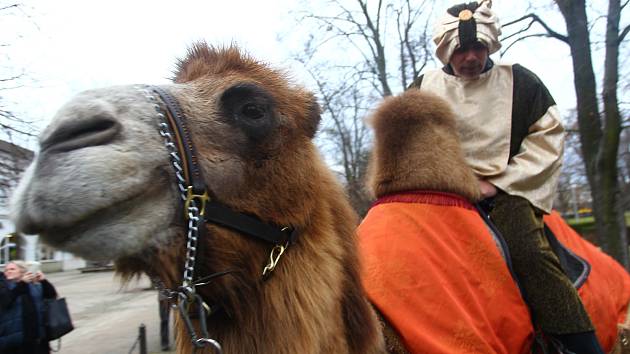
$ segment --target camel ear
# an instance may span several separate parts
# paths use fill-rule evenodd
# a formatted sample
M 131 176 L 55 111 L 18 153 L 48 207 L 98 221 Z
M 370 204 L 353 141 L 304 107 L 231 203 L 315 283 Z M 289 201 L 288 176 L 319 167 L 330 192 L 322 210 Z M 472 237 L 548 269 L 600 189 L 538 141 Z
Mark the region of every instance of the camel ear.
M 308 109 L 306 116 L 306 120 L 305 125 L 306 135 L 310 138 L 314 137 L 318 129 L 321 118 L 321 109 L 319 105 L 315 96 L 311 95 L 309 100 Z

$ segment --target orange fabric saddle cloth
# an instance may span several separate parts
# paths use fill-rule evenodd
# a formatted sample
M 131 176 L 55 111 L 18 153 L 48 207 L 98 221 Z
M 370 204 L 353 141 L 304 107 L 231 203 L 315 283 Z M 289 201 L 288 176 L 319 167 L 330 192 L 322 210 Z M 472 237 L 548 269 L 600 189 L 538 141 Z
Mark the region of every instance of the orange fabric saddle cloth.
M 409 351 L 413 353 L 526 353 L 530 351 L 534 336 L 529 311 L 498 247 L 487 226 L 473 206 L 463 198 L 445 193 L 411 192 L 384 197 L 378 200 L 358 228 L 359 245 L 362 264 L 362 279 L 369 298 L 398 332 Z M 618 322 L 623 322 L 630 297 L 630 277 L 619 264 L 575 233 L 556 213 L 544 217 L 547 225 L 567 248 L 591 264 L 590 275 L 578 291 L 596 327 L 597 335 L 605 351 L 610 350 L 616 338 Z

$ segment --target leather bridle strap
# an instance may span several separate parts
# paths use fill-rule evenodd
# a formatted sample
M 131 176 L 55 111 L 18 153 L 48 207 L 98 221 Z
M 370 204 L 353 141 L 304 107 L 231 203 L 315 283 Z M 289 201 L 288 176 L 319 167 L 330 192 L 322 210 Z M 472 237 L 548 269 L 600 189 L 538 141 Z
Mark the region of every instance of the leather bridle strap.
M 205 242 L 206 222 L 210 222 L 265 241 L 274 244 L 270 254 L 270 261 L 262 272 L 263 279 L 267 279 L 275 267 L 286 248 L 294 242 L 297 236 L 296 229 L 289 227 L 281 228 L 274 225 L 267 224 L 255 217 L 237 212 L 218 202 L 211 200 L 198 162 L 198 158 L 184 114 L 177 100 L 165 89 L 155 86 L 146 88 L 158 95 L 166 109 L 156 106 L 157 111 L 164 121 L 160 123 L 160 133 L 165 139 L 165 144 L 170 154 L 181 196 L 184 201 L 184 214 L 188 218 L 186 256 L 182 286 L 176 291 L 162 289 L 178 297 L 178 307 L 195 349 L 210 346 L 221 354 L 221 345 L 209 337 L 207 329 L 206 318 L 209 314 L 207 305 L 194 288 L 205 285 L 214 278 L 234 272 L 232 270 L 213 274 L 198 279 L 198 275 Z M 193 325 L 189 312 L 190 308 L 194 304 L 198 308 L 199 332 Z M 155 100 L 152 94 L 151 99 Z
M 294 228 L 277 226 L 266 223 L 254 216 L 237 212 L 225 205 L 214 200 L 204 201 L 201 206 L 204 221 L 216 224 L 275 245 L 289 245 L 294 243 L 298 234 Z M 196 196 L 201 196 L 209 194 L 198 161 L 198 155 L 191 138 L 190 131 L 186 123 L 185 116 L 180 107 L 176 98 L 163 88 L 153 85 L 150 89 L 157 93 L 166 107 L 166 118 L 171 131 L 173 132 L 181 160 L 186 187 L 192 187 L 192 193 Z
M 236 212 L 221 203 L 214 201 L 209 201 L 206 205 L 204 214 L 206 221 L 223 226 L 247 235 L 275 245 L 284 244 L 293 244 L 297 236 L 296 230 L 292 228 L 281 228 L 275 225 L 264 223 L 257 218 L 246 214 Z
M 178 150 L 182 159 L 182 167 L 184 174 L 185 182 L 188 186 L 192 186 L 192 193 L 202 195 L 206 190 L 206 188 L 201 169 L 198 163 L 197 152 L 192 141 L 189 129 L 186 122 L 185 117 L 176 99 L 171 94 L 161 87 L 156 86 L 152 86 L 152 90 L 157 93 L 167 109 L 166 116 L 170 128 L 175 135 L 175 140 L 178 145 Z

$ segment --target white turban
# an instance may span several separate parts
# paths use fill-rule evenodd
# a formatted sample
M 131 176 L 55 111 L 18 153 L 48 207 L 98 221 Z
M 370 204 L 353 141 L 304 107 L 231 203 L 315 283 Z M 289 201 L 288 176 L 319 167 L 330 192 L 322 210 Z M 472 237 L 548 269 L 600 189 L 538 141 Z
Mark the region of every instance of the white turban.
M 458 16 L 454 16 L 448 13 L 435 25 L 433 40 L 437 46 L 436 51 L 436 55 L 444 65 L 448 64 L 453 53 L 460 45 L 460 37 L 459 30 L 461 21 L 469 21 L 473 20 L 476 24 L 476 39 L 484 44 L 489 49 L 489 54 L 493 54 L 500 49 L 501 45 L 498 38 L 501 33 L 499 20 L 490 8 L 491 6 L 491 1 L 484 0 L 477 9 L 473 11 L 466 9 L 461 11 Z

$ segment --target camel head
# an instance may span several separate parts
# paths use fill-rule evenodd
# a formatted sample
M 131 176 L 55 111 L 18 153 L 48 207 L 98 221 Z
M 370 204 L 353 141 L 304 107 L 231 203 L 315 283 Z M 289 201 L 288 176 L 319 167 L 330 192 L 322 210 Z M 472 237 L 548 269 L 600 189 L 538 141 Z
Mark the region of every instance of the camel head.
M 39 138 L 40 151 L 19 185 L 12 202 L 12 214 L 18 229 L 26 233 L 39 233 L 46 243 L 92 260 L 143 260 L 154 250 L 161 250 L 174 243 L 185 222 L 169 154 L 160 132 L 156 103 L 142 86 L 119 86 L 82 92 L 62 107 Z M 173 85 L 163 85 L 179 102 L 191 128 L 192 140 L 198 150 L 201 168 L 212 197 L 235 208 L 279 225 L 298 222 L 309 211 L 299 210 L 300 215 L 288 215 L 285 211 L 294 201 L 304 197 L 310 184 L 306 175 L 316 163 L 305 158 L 313 153 L 312 139 L 319 121 L 319 109 L 312 94 L 300 88 L 292 87 L 283 74 L 251 59 L 234 48 L 216 49 L 202 43 L 192 46 L 187 57 L 179 62 Z
M 195 279 L 212 277 L 212 282 L 197 280 L 197 295 L 219 311 L 208 318 L 208 329 L 228 353 L 257 352 L 292 353 L 329 352 L 368 353 L 382 352 L 383 345 L 375 316 L 363 293 L 359 278 L 354 231 L 357 219 L 342 189 L 311 143 L 320 119 L 319 107 L 312 93 L 291 84 L 284 74 L 241 54 L 236 48 L 216 49 L 202 43 L 194 45 L 178 66 L 173 84 L 159 86 L 177 101 L 185 119 L 203 181 L 211 200 L 281 231 L 292 230 L 290 248 L 283 249 L 214 221 L 207 223 L 195 249 Z M 12 216 L 20 232 L 37 233 L 48 244 L 92 260 L 115 260 L 117 272 L 125 277 L 146 272 L 172 290 L 186 282 L 192 244 L 178 180 L 178 171 L 174 168 L 168 139 L 162 138 L 166 100 L 160 90 L 140 85 L 105 88 L 83 92 L 63 106 L 40 137 L 40 150 L 17 189 L 12 202 Z M 177 344 L 180 352 L 192 352 L 191 344 L 183 339 Z M 261 277 L 274 264 L 273 278 Z M 190 338 L 182 332 L 177 338 Z

